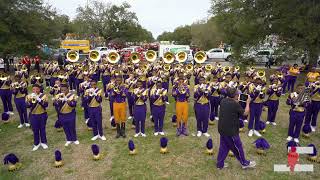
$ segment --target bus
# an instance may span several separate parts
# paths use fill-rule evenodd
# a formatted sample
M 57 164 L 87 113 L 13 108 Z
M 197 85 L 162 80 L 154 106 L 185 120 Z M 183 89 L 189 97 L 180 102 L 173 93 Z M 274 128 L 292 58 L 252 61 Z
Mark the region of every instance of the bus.
M 81 53 L 85 53 L 85 54 L 90 52 L 90 41 L 88 40 L 63 40 L 62 39 L 60 48 L 70 50 L 74 50 L 79 51 L 80 55 Z

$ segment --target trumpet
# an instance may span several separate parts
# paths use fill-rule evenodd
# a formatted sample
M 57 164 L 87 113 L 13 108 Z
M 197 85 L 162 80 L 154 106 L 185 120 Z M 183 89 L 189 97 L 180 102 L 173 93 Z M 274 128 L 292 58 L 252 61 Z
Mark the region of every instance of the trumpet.
M 147 90 L 142 89 L 138 88 L 140 89 L 135 89 L 135 92 L 134 93 L 138 96 L 136 97 L 146 96 L 147 94 Z
M 212 64 L 206 64 L 205 66 L 205 70 L 208 71 L 212 71 L 213 67 Z
M 168 92 L 164 89 L 157 89 L 156 94 L 157 95 L 161 96 L 165 96 L 167 93 Z
M 59 85 L 56 84 L 52 87 L 51 88 L 52 90 L 59 91 L 60 89 Z
M 10 78 L 4 74 L 0 74 L 0 80 L 2 81 L 6 81 Z
M 89 90 L 88 88 L 85 92 L 85 96 L 90 96 L 91 97 L 95 96 L 95 94 L 94 89 L 90 88 Z
M 257 75 L 258 78 L 264 78 L 265 76 L 265 71 L 263 70 L 259 70 L 256 75 Z
M 89 55 L 89 59 L 94 62 L 98 62 L 100 60 L 101 56 L 101 55 L 98 51 L 94 50 L 93 50 L 91 51 L 90 51 Z
M 33 94 L 27 96 L 27 101 L 33 103 L 31 104 L 35 104 L 37 101 L 37 95 L 35 93 L 31 93 Z
M 119 86 L 115 86 L 113 89 L 116 94 L 119 94 L 120 93 L 120 89 Z
M 71 50 L 67 52 L 67 60 L 70 62 L 77 62 L 79 59 L 79 53 L 78 52 L 74 50 Z M 57 64 L 53 64 L 55 65 L 58 65 L 58 63 L 56 62 L 53 62 Z
M 205 62 L 207 59 L 206 53 L 203 51 L 197 51 L 199 52 L 195 53 L 194 57 L 194 61 L 200 64 Z
M 226 73 L 230 72 L 231 68 L 229 66 L 225 66 L 224 68 L 223 66 L 223 72 Z
M 154 62 L 155 61 L 157 57 L 156 52 L 152 50 L 148 50 L 145 55 L 146 60 L 150 62 Z
M 188 56 L 188 54 L 187 53 L 183 51 L 179 51 L 176 55 L 175 57 L 178 62 L 181 63 L 185 62 L 187 60 Z
M 193 71 L 193 65 L 191 64 L 187 64 L 186 68 L 187 70 L 188 71 Z
M 179 88 L 178 86 L 178 90 L 180 94 L 186 94 L 186 88 L 184 86 L 180 86 Z

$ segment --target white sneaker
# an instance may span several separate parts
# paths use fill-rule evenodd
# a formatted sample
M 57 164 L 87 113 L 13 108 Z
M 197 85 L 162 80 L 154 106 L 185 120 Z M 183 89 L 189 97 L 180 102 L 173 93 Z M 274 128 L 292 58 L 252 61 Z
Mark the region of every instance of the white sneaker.
M 68 147 L 71 143 L 71 141 L 67 141 L 65 144 L 65 147 Z
M 215 117 L 215 120 L 218 121 L 219 119 L 219 117 Z
M 134 136 L 134 137 L 138 137 L 140 134 L 141 133 L 136 133 Z
M 268 121 L 266 121 L 266 124 L 269 125 L 271 123 Z
M 34 145 L 32 151 L 35 151 L 39 149 L 40 145 L 39 143 L 38 145 Z
M 13 115 L 15 114 L 11 111 L 5 112 L 9 115 Z
M 248 123 L 248 120 L 246 119 L 245 118 L 244 123 Z
M 171 103 L 168 102 L 164 102 L 168 105 Z
M 197 133 L 197 137 L 201 137 L 202 133 L 203 132 L 199 131 Z
M 23 127 L 23 124 L 21 124 L 16 128 L 20 128 L 19 129 Z
M 103 136 L 99 136 L 100 139 L 104 141 L 106 140 L 106 138 L 103 134 Z
M 132 116 L 130 116 L 129 115 L 128 120 L 131 120 L 132 118 Z
M 146 134 L 142 133 L 141 134 L 142 137 L 146 137 Z
M 261 134 L 256 130 L 253 131 L 253 132 L 256 136 L 261 137 Z
M 97 135 L 93 137 L 92 136 L 91 140 L 94 141 L 98 139 L 99 137 L 99 135 Z
M 154 117 L 151 115 L 150 118 L 151 119 Z
M 289 141 L 291 141 L 293 138 L 290 136 L 288 136 L 286 140 Z
M 315 126 L 311 126 L 312 133 L 313 132 L 317 131 L 316 130 L 316 127 Z
M 245 166 L 242 166 L 243 169 L 252 168 L 254 168 L 256 166 L 256 162 L 254 161 L 250 161 L 249 165 Z
M 43 149 L 48 149 L 48 148 L 47 144 L 41 143 L 39 144 L 41 145 Z
M 79 145 L 80 144 L 78 140 L 77 140 L 73 142 L 74 144 Z
M 294 142 L 299 143 L 299 139 L 298 138 L 294 138 Z
M 164 136 L 166 134 L 163 132 L 159 132 L 160 135 Z
M 270 123 L 274 126 L 278 125 L 274 122 Z
M 112 121 L 114 117 L 115 116 L 111 116 L 109 120 Z
M 251 129 L 248 134 L 249 137 L 252 137 L 254 132 L 252 129 Z
M 156 132 L 155 131 L 154 136 L 158 136 L 158 134 L 160 133 Z
M 26 127 L 30 127 L 30 124 L 29 123 L 25 123 L 25 125 Z
M 210 137 L 210 134 L 206 133 L 203 133 L 204 136 L 209 137 Z
M 85 121 L 86 125 L 88 123 L 89 119 L 88 117 Z

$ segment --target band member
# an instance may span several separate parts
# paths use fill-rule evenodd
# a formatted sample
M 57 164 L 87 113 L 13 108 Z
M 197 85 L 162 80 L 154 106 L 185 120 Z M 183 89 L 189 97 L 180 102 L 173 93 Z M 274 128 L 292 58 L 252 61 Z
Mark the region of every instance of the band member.
M 26 98 L 26 102 L 27 108 L 30 108 L 30 116 L 29 116 L 32 128 L 34 139 L 34 146 L 32 150 L 32 151 L 36 151 L 41 145 L 44 150 L 48 148 L 47 144 L 46 131 L 46 125 L 48 116 L 46 110 L 48 106 L 48 100 L 46 95 L 40 92 L 40 88 L 41 88 L 39 84 L 34 84 L 32 90 L 32 94 L 27 96 Z
M 75 79 L 76 87 L 77 95 L 80 96 L 80 85 L 84 80 L 84 76 L 83 72 L 84 74 L 83 70 L 84 71 L 82 67 L 83 66 L 77 66 L 77 69 L 75 73 Z
M 68 78 L 69 86 L 71 91 L 75 91 L 76 89 L 76 70 L 74 66 L 72 65 L 66 65 L 67 75 L 68 73 Z
M 60 70 L 59 65 L 58 67 L 58 62 L 54 62 L 50 69 L 49 73 L 50 75 L 50 85 L 51 87 L 54 86 L 54 82 L 58 79 L 58 73 Z
M 15 83 L 12 84 L 12 91 L 14 95 L 14 101 L 16 105 L 17 110 L 19 114 L 20 120 L 20 124 L 18 127 L 18 128 L 22 128 L 24 124 L 26 127 L 30 127 L 29 121 L 28 120 L 27 109 L 26 105 L 25 98 L 28 93 L 27 87 L 27 83 L 21 80 L 19 76 L 15 76 Z
M 265 94 L 265 88 L 262 79 L 258 77 L 256 77 L 255 81 L 254 79 L 254 84 L 250 84 L 249 91 L 251 99 L 250 108 L 250 117 L 248 126 L 249 130 L 248 136 L 250 136 L 250 137 L 254 134 L 259 137 L 262 135 L 259 132 L 259 124 L 262 112 Z
M 10 79 L 10 78 L 11 77 L 6 74 L 0 74 L 0 94 L 4 109 L 4 112 L 8 114 L 15 114 L 13 113 L 12 98 L 12 93 L 10 89 L 10 86 L 12 82 Z
M 115 78 L 113 77 L 112 76 L 109 85 L 108 83 L 106 88 L 107 94 L 105 94 L 106 97 L 109 101 L 110 113 L 110 117 L 111 127 L 114 128 L 115 128 L 115 122 L 114 118 L 113 105 L 114 100 L 112 94 L 112 90 L 115 86 Z
M 134 74 L 130 74 L 128 79 L 125 80 L 126 84 L 130 85 L 129 86 L 128 91 L 128 97 L 127 95 L 128 101 L 129 115 L 128 120 L 131 120 L 133 116 L 133 111 L 135 102 L 134 101 L 134 94 L 133 92 L 136 85 L 137 81 L 134 76 Z
M 54 105 L 59 112 L 59 120 L 60 118 L 66 137 L 66 141 L 67 139 L 65 146 L 69 146 L 72 142 L 75 144 L 79 144 L 79 141 L 77 140 L 76 129 L 76 113 L 75 108 L 77 103 L 76 98 L 76 96 L 70 93 L 69 92 L 69 88 L 67 84 L 62 84 L 61 87 L 61 93 L 56 95 L 54 99 Z
M 272 85 L 270 85 L 267 91 L 268 99 L 266 103 L 267 107 L 268 107 L 268 111 L 267 120 L 266 124 L 270 124 L 270 123 L 275 126 L 276 124 L 275 120 L 278 109 L 279 103 L 279 99 L 282 93 L 282 90 L 281 83 L 279 83 L 278 79 L 274 79 L 272 83 Z
M 111 73 L 109 68 L 107 64 L 102 64 L 104 65 L 100 65 L 100 69 L 102 73 L 102 81 L 104 89 L 103 88 L 105 94 L 106 92 L 107 94 L 107 88 L 106 88 L 109 83 L 110 83 L 111 79 Z
M 145 125 L 146 113 L 147 109 L 146 107 L 146 103 L 145 103 L 148 97 L 148 90 L 144 88 L 143 87 L 142 81 L 138 80 L 137 83 L 137 88 L 135 88 L 133 92 L 134 106 L 134 112 L 133 112 L 135 123 L 135 129 L 136 133 L 134 136 L 134 137 L 138 137 L 140 134 L 142 137 L 146 137 L 145 130 Z
M 113 100 L 113 108 L 114 116 L 116 124 L 117 132 L 116 138 L 119 138 L 121 135 L 124 139 L 126 136 L 125 132 L 126 112 L 126 106 L 127 88 L 123 82 L 122 76 L 120 75 L 119 75 L 116 77 L 115 86 L 111 91 L 111 95 Z
M 218 115 L 218 111 L 220 100 L 219 85 L 218 79 L 215 76 L 212 80 L 211 85 L 210 83 L 211 88 L 210 103 L 210 124 L 212 124 L 211 122 L 213 122 L 215 120 L 219 120 Z
M 289 78 L 289 65 L 284 65 L 280 70 L 283 75 L 283 79 L 282 86 L 283 91 L 282 94 L 284 95 L 286 92 L 288 86 Z
M 165 116 L 166 102 L 168 102 L 167 90 L 164 88 L 163 88 L 161 79 L 159 79 L 157 80 L 155 88 L 152 88 L 150 94 L 150 102 L 152 105 L 151 113 L 153 117 L 154 121 L 154 135 L 157 136 L 158 134 L 162 135 L 166 135 L 165 134 L 163 131 L 164 118 Z
M 291 93 L 288 98 L 286 103 L 291 106 L 291 108 L 289 114 L 290 118 L 289 121 L 288 136 L 287 141 L 291 141 L 292 139 L 297 143 L 299 143 L 299 137 L 305 114 L 305 108 L 308 107 L 309 103 L 310 102 L 306 102 L 302 99 L 303 100 L 299 100 L 298 98 L 301 93 L 304 93 L 304 88 L 303 84 L 299 84 L 296 88 L 296 92 Z
M 81 105 L 84 111 L 84 115 L 85 121 L 87 125 L 89 130 L 91 130 L 91 127 L 89 122 L 88 124 L 89 120 L 89 113 L 88 108 L 89 110 L 87 103 L 86 104 L 84 95 L 86 91 L 86 90 L 90 89 L 90 80 L 88 75 L 86 75 L 84 76 L 84 80 L 79 86 L 79 93 L 81 97 L 82 102 Z
M 61 93 L 61 88 L 60 90 L 61 82 L 58 78 L 55 82 L 54 86 L 52 87 L 50 87 L 50 92 L 49 92 L 52 96 L 53 97 L 54 97 L 59 94 Z M 57 119 L 54 126 L 57 130 L 58 131 L 62 131 L 62 125 L 61 118 L 59 118 L 59 114 L 60 114 L 58 109 L 56 105 L 55 108 L 57 115 Z
M 184 78 L 180 77 L 178 81 L 178 83 L 172 90 L 172 94 L 176 101 L 176 111 L 177 121 L 178 125 L 176 135 L 179 136 L 182 134 L 186 136 L 188 136 L 187 124 L 188 120 L 188 99 L 190 95 L 190 91 L 188 85 L 184 82 Z
M 86 90 L 84 95 L 84 99 L 88 107 L 88 111 L 90 120 L 92 124 L 93 131 L 93 135 L 94 135 L 92 139 L 93 141 L 99 138 L 102 140 L 106 140 L 105 136 L 103 135 L 102 116 L 102 109 L 101 105 L 102 99 L 102 89 L 101 91 L 98 87 L 97 89 L 97 83 L 95 80 L 91 80 L 90 86 L 91 88 Z
M 309 84 L 314 83 L 318 80 L 317 79 L 320 75 L 316 70 L 315 66 L 314 68 L 313 66 L 311 70 L 307 75 L 305 86 L 309 86 Z
M 209 103 L 210 95 L 211 90 L 209 85 L 205 83 L 205 78 L 203 77 L 199 77 L 199 84 L 194 87 L 194 92 L 195 106 L 194 104 L 195 113 L 197 121 L 197 137 L 200 137 L 202 134 L 207 137 L 211 137 L 210 136 L 207 132 L 208 128 L 208 124 L 210 109 Z
M 44 90 L 42 83 L 43 85 L 43 80 L 40 74 L 39 73 L 35 73 L 37 74 L 31 76 L 31 80 L 30 81 L 31 85 L 38 84 L 39 85 L 41 89 L 40 90 L 42 94 L 43 92 L 43 88 Z
M 317 79 L 317 81 L 308 85 L 311 87 L 311 92 L 310 94 L 311 98 L 311 102 L 309 106 L 306 111 L 305 123 L 303 124 L 311 125 L 311 127 L 312 132 L 315 132 L 317 123 L 317 119 L 320 108 L 320 76 L 318 76 Z M 310 123 L 311 121 L 311 124 Z
M 300 72 L 299 68 L 297 64 L 294 64 L 293 67 L 290 67 L 288 76 L 288 91 L 289 91 L 293 92 L 295 83 L 297 78 L 297 75 L 301 74 L 300 73 Z
M 243 80 L 243 81 L 239 83 L 239 85 L 238 90 L 239 88 L 241 95 L 240 93 L 240 97 L 243 96 L 248 96 L 249 94 L 249 89 L 251 82 L 251 77 L 249 76 L 245 76 L 245 80 Z M 244 114 L 242 115 L 240 115 L 240 120 L 243 120 L 244 123 L 246 123 L 249 121 L 247 120 L 248 116 Z M 243 100 L 239 99 L 239 103 L 242 108 L 244 109 L 246 106 L 246 102 L 243 98 Z

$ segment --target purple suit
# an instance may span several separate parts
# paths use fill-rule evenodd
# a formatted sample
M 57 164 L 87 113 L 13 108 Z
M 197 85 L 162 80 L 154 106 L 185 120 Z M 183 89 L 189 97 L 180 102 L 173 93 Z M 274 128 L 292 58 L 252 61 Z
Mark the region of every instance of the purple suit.
M 10 89 L 11 80 L 3 81 L 0 80 L 0 94 L 4 109 L 4 112 L 13 111 L 12 100 L 12 93 Z
M 14 101 L 16 105 L 17 110 L 19 114 L 20 120 L 20 124 L 29 123 L 28 121 L 27 110 L 25 99 L 25 97 L 28 93 L 27 89 L 26 88 L 22 88 L 16 89 L 16 88 L 12 91 L 15 96 L 14 99 Z

